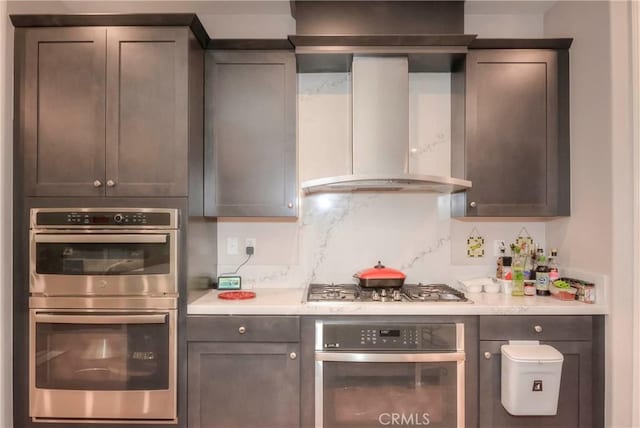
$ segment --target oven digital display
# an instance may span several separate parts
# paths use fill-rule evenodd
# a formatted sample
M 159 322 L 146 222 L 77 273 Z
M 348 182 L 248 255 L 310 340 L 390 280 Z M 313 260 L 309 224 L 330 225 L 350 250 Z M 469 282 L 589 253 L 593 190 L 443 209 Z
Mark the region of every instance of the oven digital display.
M 91 219 L 91 224 L 107 224 L 110 222 L 110 218 L 105 216 L 92 216 Z
M 379 330 L 379 333 L 380 337 L 399 337 L 400 335 L 400 330 L 395 330 L 386 329 L 382 330 Z

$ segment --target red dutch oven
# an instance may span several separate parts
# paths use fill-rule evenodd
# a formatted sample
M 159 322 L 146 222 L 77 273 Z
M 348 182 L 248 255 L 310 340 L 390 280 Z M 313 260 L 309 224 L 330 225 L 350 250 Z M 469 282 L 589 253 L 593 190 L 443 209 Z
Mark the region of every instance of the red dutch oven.
M 378 264 L 372 268 L 362 270 L 354 274 L 354 278 L 358 279 L 360 287 L 401 287 L 404 283 L 406 276 L 404 273 L 398 270 L 386 267 L 378 260 Z

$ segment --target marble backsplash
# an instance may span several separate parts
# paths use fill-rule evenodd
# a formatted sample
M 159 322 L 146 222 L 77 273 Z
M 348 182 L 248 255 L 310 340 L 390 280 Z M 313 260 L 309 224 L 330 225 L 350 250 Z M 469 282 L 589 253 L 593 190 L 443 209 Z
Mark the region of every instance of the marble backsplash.
M 219 218 L 217 224 L 217 256 L 218 273 L 233 272 L 246 258 L 243 250 L 246 238 L 256 238 L 256 253 L 240 270 L 244 287 L 304 287 L 310 282 L 352 282 L 351 277 L 357 270 L 372 266 L 380 259 L 387 266 L 403 270 L 410 281 L 454 283 L 458 280 L 495 273 L 494 240 L 513 241 L 524 228 L 540 246 L 545 244 L 545 224 L 533 222 L 463 222 L 450 218 L 450 196 L 424 193 L 336 193 L 301 196 L 298 220 Z M 300 74 L 298 82 L 298 116 L 299 180 L 351 173 L 351 83 L 349 74 L 337 74 Z M 410 114 L 409 169 L 415 173 L 450 175 L 450 75 L 446 73 L 421 73 L 410 76 Z M 475 228 L 485 239 L 485 257 L 469 258 L 467 254 L 467 238 Z M 237 256 L 226 253 L 228 238 L 237 238 L 241 249 Z

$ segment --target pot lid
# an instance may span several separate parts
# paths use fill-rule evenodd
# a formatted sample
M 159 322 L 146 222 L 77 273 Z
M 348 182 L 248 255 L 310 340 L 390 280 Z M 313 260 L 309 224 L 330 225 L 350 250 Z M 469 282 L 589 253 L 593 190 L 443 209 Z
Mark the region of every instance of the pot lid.
M 378 264 L 372 268 L 365 269 L 358 272 L 355 276 L 360 279 L 405 279 L 406 275 L 402 272 L 396 269 L 388 268 L 383 265 L 378 260 Z

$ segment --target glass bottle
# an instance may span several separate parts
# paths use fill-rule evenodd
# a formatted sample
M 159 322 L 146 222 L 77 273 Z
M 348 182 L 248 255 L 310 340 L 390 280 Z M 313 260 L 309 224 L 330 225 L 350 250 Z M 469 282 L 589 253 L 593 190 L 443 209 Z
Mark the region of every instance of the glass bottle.
M 536 294 L 540 296 L 546 296 L 550 295 L 549 286 L 549 270 L 546 258 L 543 254 L 539 255 L 538 266 L 536 269 Z
M 525 259 L 524 255 L 520 254 L 513 254 L 511 270 L 512 274 L 512 296 L 524 296 L 524 277 Z
M 559 270 L 557 262 L 557 251 L 556 249 L 552 249 L 551 254 L 549 258 L 549 262 L 548 266 L 549 272 L 549 281 L 552 282 L 558 279 L 559 279 L 560 275 L 559 274 Z

